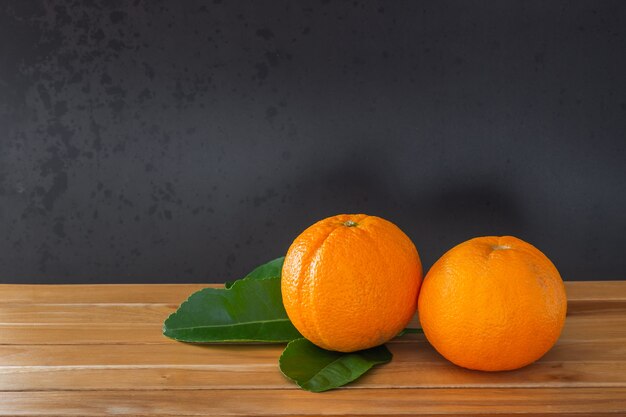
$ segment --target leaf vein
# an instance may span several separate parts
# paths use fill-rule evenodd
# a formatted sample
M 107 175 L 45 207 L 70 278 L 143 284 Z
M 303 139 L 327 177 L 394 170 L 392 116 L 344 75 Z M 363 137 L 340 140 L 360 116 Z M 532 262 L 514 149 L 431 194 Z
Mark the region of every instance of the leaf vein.
M 168 330 L 179 330 L 202 329 L 206 328 L 227 327 L 231 327 L 250 324 L 260 324 L 276 322 L 289 322 L 288 317 L 283 319 L 264 320 L 258 321 L 251 321 L 247 322 L 231 323 L 216 325 L 208 325 L 185 327 L 169 327 Z

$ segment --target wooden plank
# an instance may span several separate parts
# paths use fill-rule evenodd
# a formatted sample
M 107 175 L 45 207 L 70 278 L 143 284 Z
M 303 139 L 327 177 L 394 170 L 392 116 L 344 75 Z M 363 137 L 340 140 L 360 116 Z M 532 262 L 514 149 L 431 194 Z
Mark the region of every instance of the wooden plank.
M 10 345 L 0 346 L 0 366 L 74 366 L 81 367 L 97 365 L 212 365 L 225 367 L 243 365 L 259 365 L 275 363 L 284 348 L 285 344 L 268 345 L 202 345 L 173 342 L 159 345 L 58 345 L 14 346 Z
M 563 330 L 560 336 L 560 340 L 567 340 L 590 341 L 612 339 L 626 342 L 626 313 L 614 311 L 614 312 L 598 314 L 592 312 L 577 314 L 572 314 L 567 317 Z M 397 343 L 410 343 L 417 338 L 423 337 L 422 335 L 410 334 L 393 340 Z M 409 326 L 412 327 L 420 327 L 419 320 L 413 319 Z
M 67 304 L 75 303 L 80 304 L 90 303 L 94 304 L 111 303 L 141 303 L 178 304 L 185 300 L 194 292 L 207 287 L 223 287 L 223 284 L 96 284 L 40 285 L 0 284 L 0 304 L 6 303 Z
M 155 323 L 161 323 L 178 308 L 178 304 L 159 304 L 155 303 L 145 304 L 136 303 L 122 304 L 0 304 L 0 324 L 81 324 L 90 325 L 95 323 L 108 324 L 126 324 L 149 325 Z M 573 301 L 568 304 L 568 319 L 574 316 L 595 317 L 617 318 L 626 317 L 626 301 Z M 419 326 L 417 317 L 412 321 L 411 326 Z
M 278 369 L 278 355 L 272 360 L 262 364 L 212 365 L 117 365 L 0 367 L 0 391 L 90 390 L 125 390 L 234 389 L 298 389 L 296 385 L 286 380 Z M 410 388 L 520 388 L 595 387 L 626 387 L 626 362 L 605 363 L 559 362 L 539 362 L 519 370 L 502 373 L 491 373 L 472 371 L 457 367 L 443 359 L 438 363 L 412 363 L 394 359 L 391 363 L 370 371 L 358 381 L 347 386 L 346 389 L 381 388 L 405 389 Z
M 93 323 L 86 328 L 85 325 L 61 324 L 39 325 L 0 325 L 0 345 L 29 345 L 48 344 L 73 345 L 96 344 L 106 345 L 129 344 L 153 344 L 176 343 L 162 335 L 162 323 L 153 323 L 149 325 L 141 325 L 127 324 L 123 325 L 107 324 L 99 324 Z
M 0 367 L 0 397 L 7 395 L 1 392 L 22 391 L 73 390 L 126 390 L 131 391 L 140 390 L 229 389 L 235 390 L 244 389 L 297 389 L 298 387 L 284 378 L 278 368 L 278 356 L 274 361 L 265 365 L 225 366 L 204 366 L 200 365 L 188 366 L 120 366 L 60 367 Z
M 316 415 L 337 416 L 378 415 L 412 415 L 416 416 L 439 415 L 484 415 L 488 413 L 501 415 L 540 415 L 566 413 L 579 416 L 585 413 L 592 415 L 626 413 L 626 388 L 593 388 L 491 389 L 371 389 L 366 391 L 345 389 L 316 394 L 298 390 L 228 390 L 128 391 L 66 391 L 12 392 L 0 401 L 0 415 L 23 416 L 27 415 L 48 416 L 64 415 L 71 416 L 131 415 L 135 416 L 150 415 L 186 415 L 273 416 Z
M 285 344 L 251 345 L 201 345 L 172 342 L 165 344 L 133 345 L 0 345 L 0 366 L 24 367 L 29 366 L 63 366 L 82 367 L 106 365 L 118 366 L 181 365 L 208 365 L 221 366 L 258 365 L 273 364 L 283 351 Z M 540 360 L 544 363 L 555 364 L 567 362 L 576 363 L 609 363 L 626 362 L 626 343 L 618 340 L 580 341 L 559 340 L 555 346 Z M 422 337 L 409 343 L 387 343 L 394 356 L 394 363 L 405 362 L 411 364 L 439 364 L 445 360 Z
M 150 325 L 156 323 L 161 323 L 172 313 L 176 310 L 177 305 L 171 304 L 23 304 L 2 304 L 0 308 L 0 324 L 79 324 L 88 328 L 93 323 L 110 324 L 133 324 L 137 326 Z
M 251 389 L 271 388 L 296 389 L 294 385 L 284 379 L 278 369 L 278 360 L 284 345 L 227 346 L 223 345 L 204 346 L 181 344 L 169 345 L 6 346 L 0 347 L 0 390 L 11 391 L 15 390 L 150 389 Z M 394 356 L 392 362 L 369 373 L 351 388 L 391 388 L 508 387 L 626 387 L 626 344 L 619 342 L 590 343 L 586 342 L 560 343 L 547 355 L 536 363 L 516 371 L 496 373 L 476 372 L 457 367 L 445 360 L 424 340 L 409 344 L 388 344 Z
M 626 301 L 616 300 L 589 300 L 585 301 L 569 301 L 567 308 L 567 317 L 569 318 L 573 316 L 592 316 L 600 314 L 606 316 L 626 316 Z
M 577 282 L 565 282 L 568 301 L 591 301 L 595 300 L 608 301 L 626 301 L 626 281 L 581 281 Z M 626 277 L 621 277 L 622 279 L 626 279 Z
M 222 284 L 107 284 L 85 285 L 34 285 L 0 284 L 0 304 L 7 303 L 32 303 L 45 304 L 92 303 L 96 304 L 107 303 L 140 303 L 179 304 L 194 292 L 207 287 L 222 287 Z M 613 300 L 618 301 L 626 301 L 626 281 L 587 281 L 583 282 L 565 282 L 566 289 L 569 301 Z
M 601 339 L 605 339 L 622 340 L 626 339 L 626 315 L 620 315 L 597 314 L 593 315 L 575 315 L 567 317 L 566 322 L 561 335 L 561 340 L 584 340 L 591 341 Z
M 138 318 L 133 318 L 134 323 L 102 323 L 94 321 L 86 325 L 78 323 L 14 324 L 0 324 L 0 345 L 56 344 L 71 345 L 96 344 L 110 345 L 121 344 L 154 344 L 173 343 L 162 335 L 162 320 L 157 320 L 150 323 L 137 322 Z M 577 314 L 569 316 L 566 321 L 560 340 L 586 340 L 590 341 L 612 339 L 626 342 L 626 314 L 613 313 L 608 315 L 598 314 Z M 393 343 L 411 343 L 424 335 L 406 335 L 401 338 L 394 339 Z M 149 312 L 140 314 L 141 317 L 152 316 L 152 319 L 162 313 Z M 419 327 L 419 322 L 415 319 L 410 326 Z M 61 316 L 66 321 L 71 321 L 71 317 Z M 124 319 L 117 314 L 118 321 Z M 104 315 L 97 319 L 106 320 Z M 92 311 L 91 315 L 92 319 L 96 313 Z M 164 313 L 162 319 L 168 316 Z

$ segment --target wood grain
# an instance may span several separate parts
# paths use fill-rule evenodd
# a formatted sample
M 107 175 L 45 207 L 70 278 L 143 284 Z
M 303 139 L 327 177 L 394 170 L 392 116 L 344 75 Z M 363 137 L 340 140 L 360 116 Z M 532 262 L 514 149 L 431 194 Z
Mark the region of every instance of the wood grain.
M 0 346 L 0 366 L 57 366 L 61 365 L 74 366 L 105 365 L 214 365 L 263 364 L 277 358 L 284 348 L 285 344 L 253 345 L 220 344 L 202 345 L 181 343 L 169 341 L 165 344 L 141 345 L 10 345 Z M 582 362 L 615 363 L 626 359 L 626 343 L 609 339 L 597 341 L 561 340 L 540 360 L 547 363 Z M 441 364 L 442 358 L 422 336 L 409 343 L 387 343 L 394 356 L 394 363 L 430 363 Z
M 144 416 L 177 415 L 200 416 L 293 416 L 316 415 L 339 416 L 376 415 L 410 415 L 414 416 L 449 415 L 539 415 L 566 413 L 573 415 L 594 415 L 623 413 L 626 408 L 626 388 L 588 388 L 498 389 L 483 388 L 479 389 L 378 389 L 356 390 L 341 389 L 320 394 L 315 394 L 299 390 L 181 390 L 173 392 L 153 391 L 69 391 L 19 392 L 11 393 L 0 405 L 0 415 L 56 415 L 79 416 L 122 415 Z
M 194 292 L 206 287 L 223 288 L 223 284 L 122 284 L 108 285 L 104 284 L 84 285 L 26 285 L 4 284 L 0 286 L 0 303 L 65 304 L 74 303 L 81 304 L 88 303 L 92 304 L 113 303 L 118 304 L 133 303 L 146 304 L 150 303 L 167 304 L 179 304 Z
M 0 390 L 17 391 L 29 389 L 38 390 L 125 389 L 243 389 L 266 388 L 297 389 L 294 385 L 285 380 L 278 370 L 277 359 L 283 349 L 282 345 L 231 346 L 221 345 L 203 346 L 173 343 L 169 345 L 55 346 L 0 346 Z M 395 360 L 383 367 L 378 368 L 348 388 L 392 388 L 507 387 L 626 387 L 626 344 L 609 341 L 594 343 L 579 342 L 559 344 L 547 355 L 535 364 L 515 371 L 499 373 L 486 373 L 467 370 L 457 367 L 442 359 L 427 342 L 422 340 L 412 344 L 388 344 Z M 605 353 L 599 358 L 598 351 Z
M 137 326 L 130 324 L 122 325 L 91 323 L 87 329 L 85 325 L 75 324 L 30 324 L 26 323 L 19 325 L 0 325 L 0 345 L 28 345 L 51 344 L 73 345 L 96 344 L 106 345 L 125 344 L 156 344 L 171 343 L 161 334 L 162 324 L 155 323 L 149 326 Z
M 91 323 L 116 324 L 132 324 L 136 326 L 142 326 L 154 324 L 162 324 L 163 320 L 178 307 L 174 304 L 38 304 L 1 304 L 0 309 L 0 324 L 74 324 L 87 325 Z
M 292 390 L 298 388 L 283 377 L 278 368 L 279 353 L 263 363 L 246 363 L 227 365 L 218 364 L 204 365 L 170 365 L 166 364 L 144 365 L 34 366 L 0 366 L 0 391 L 90 390 L 147 390 L 164 389 L 168 390 L 191 389 L 213 390 L 218 389 L 279 389 Z M 463 369 L 441 360 L 436 363 L 401 361 L 396 357 L 392 363 L 372 370 L 358 381 L 349 385 L 345 389 L 382 388 L 513 388 L 580 387 L 626 387 L 626 362 L 600 362 L 596 363 L 578 362 L 538 362 L 522 369 L 503 373 L 485 373 Z
M 0 303 L 42 303 L 59 304 L 76 303 L 80 304 L 87 303 L 95 304 L 104 303 L 140 303 L 177 304 L 182 302 L 192 293 L 206 287 L 221 288 L 223 284 L 122 284 L 108 285 L 104 284 L 86 285 L 30 285 L 0 284 Z M 626 288 L 621 281 L 597 281 L 589 282 L 584 281 L 580 282 L 565 282 L 566 289 L 569 301 L 614 300 L 626 301 Z
M 160 344 L 171 342 L 160 333 L 164 319 L 176 309 L 176 305 L 148 304 L 0 304 L 0 345 L 15 344 Z M 626 340 L 626 302 L 619 301 L 603 302 L 594 300 L 587 302 L 571 302 L 568 308 L 568 316 L 561 336 L 561 340 L 593 340 L 609 337 L 615 340 Z M 401 343 L 413 341 L 417 336 L 409 335 L 393 342 Z M 419 321 L 416 317 L 409 326 L 419 327 Z
M 387 343 L 395 358 L 391 363 L 376 368 L 355 383 L 336 391 L 316 395 L 300 390 L 279 373 L 277 361 L 284 345 L 194 345 L 175 342 L 161 335 L 162 322 L 188 295 L 206 285 L 122 285 L 34 286 L 0 285 L 0 415 L 75 415 L 94 416 L 110 414 L 131 415 L 361 415 L 576 415 L 626 415 L 626 282 L 566 283 L 568 294 L 568 317 L 561 337 L 552 350 L 536 363 L 516 371 L 493 373 L 476 372 L 456 367 L 441 357 L 420 334 L 407 335 Z M 417 316 L 411 326 L 420 326 Z

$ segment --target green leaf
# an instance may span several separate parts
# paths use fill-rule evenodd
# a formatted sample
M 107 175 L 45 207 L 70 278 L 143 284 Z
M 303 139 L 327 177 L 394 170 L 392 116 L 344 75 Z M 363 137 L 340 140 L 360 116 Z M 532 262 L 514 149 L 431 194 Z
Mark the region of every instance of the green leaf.
M 179 306 L 178 310 L 165 320 L 163 328 L 163 335 L 179 341 L 204 343 L 209 342 L 285 342 L 302 337 L 290 321 L 283 307 L 279 277 L 272 278 L 237 280 L 230 289 L 206 288 L 193 294 Z
M 273 277 L 280 277 L 284 260 L 284 256 L 273 260 L 265 264 L 261 265 L 256 268 L 242 279 L 261 279 Z M 225 288 L 230 288 L 235 281 L 225 282 Z
M 279 359 L 280 369 L 283 374 L 303 389 L 315 392 L 321 392 L 342 386 L 358 378 L 375 365 L 386 363 L 392 359 L 392 355 L 384 345 L 351 353 L 345 353 L 325 350 L 302 338 L 290 342 Z
M 419 334 L 423 333 L 423 329 L 419 328 L 406 328 L 402 330 L 396 337 L 398 337 L 402 336 L 406 334 Z

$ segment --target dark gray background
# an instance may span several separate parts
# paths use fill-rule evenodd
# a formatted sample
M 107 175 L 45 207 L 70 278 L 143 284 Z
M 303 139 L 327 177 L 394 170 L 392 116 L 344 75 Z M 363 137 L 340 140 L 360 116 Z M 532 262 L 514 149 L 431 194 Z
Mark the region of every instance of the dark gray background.
M 626 219 L 626 2 L 558 1 L 343 1 L 212 1 L 7 1 L 0 4 L 0 282 L 209 282 L 239 277 L 261 262 L 283 255 L 293 238 L 313 221 L 342 212 L 362 212 L 382 216 L 398 224 L 415 242 L 427 269 L 447 248 L 478 235 L 513 234 L 536 245 L 552 259 L 566 280 L 625 279 Z

